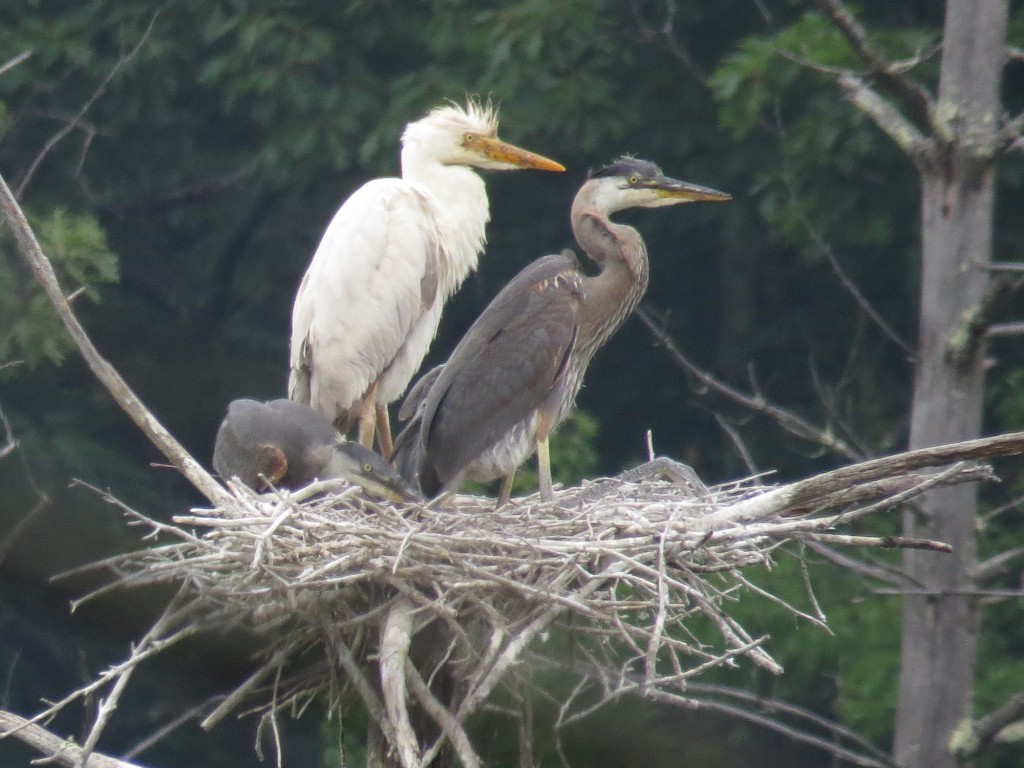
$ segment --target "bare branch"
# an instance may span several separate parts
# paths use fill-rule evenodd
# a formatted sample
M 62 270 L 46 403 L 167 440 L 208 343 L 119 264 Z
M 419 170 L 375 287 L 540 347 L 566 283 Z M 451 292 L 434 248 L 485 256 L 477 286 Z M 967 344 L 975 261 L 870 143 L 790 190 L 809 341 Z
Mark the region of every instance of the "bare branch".
M 1001 323 L 994 323 L 989 326 L 985 333 L 985 338 L 1014 337 L 1024 335 L 1024 322 L 1018 321 L 1013 322 Z
M 416 736 L 411 724 L 407 707 L 406 666 L 412 633 L 412 603 L 401 597 L 392 604 L 381 630 L 379 662 L 382 695 L 387 715 L 394 728 L 396 740 L 395 748 L 402 768 L 418 768 L 420 761 L 419 749 Z
M 4 179 L 0 175 L 0 207 L 11 226 L 17 241 L 19 250 L 54 307 L 89 367 L 119 405 L 153 443 L 212 504 L 231 497 L 163 426 L 145 406 L 112 365 L 97 351 L 69 305 L 50 262 L 43 252 L 16 199 Z
M 630 10 L 641 36 L 641 41 L 648 44 L 654 42 L 658 44 L 681 64 L 682 68 L 697 82 L 704 86 L 706 90 L 710 90 L 710 78 L 698 65 L 690 53 L 681 43 L 675 33 L 675 18 L 677 11 L 675 0 L 665 0 L 665 18 L 660 26 L 652 25 L 645 17 L 640 3 L 636 0 L 630 0 L 629 4 Z
M 4 74 L 8 71 L 19 65 L 29 58 L 34 52 L 30 50 L 26 50 L 10 59 L 0 66 L 0 75 Z
M 9 420 L 0 406 L 0 424 L 2 424 L 4 429 L 4 443 L 0 448 L 0 459 L 5 458 L 18 448 L 19 444 L 14 437 Z
M 131 759 L 151 748 L 165 738 L 171 733 L 190 721 L 199 717 L 209 704 L 208 701 L 189 708 L 141 740 L 123 754 L 126 759 Z
M 406 663 L 406 674 L 411 691 L 425 711 L 438 723 L 454 748 L 461 764 L 465 768 L 480 768 L 481 762 L 463 726 L 433 694 L 413 664 Z M 430 764 L 423 762 L 421 764 L 425 768 Z
M 945 352 L 946 359 L 954 366 L 962 370 L 969 366 L 979 353 L 992 325 L 993 321 L 1005 308 L 1010 299 L 1024 286 L 1024 275 L 1012 280 L 1003 275 L 998 278 L 990 280 L 979 302 L 964 315 L 948 342 Z
M 965 720 L 951 738 L 950 749 L 961 763 L 969 764 L 992 744 L 998 741 L 1001 733 L 1010 725 L 1024 717 L 1024 690 L 1015 695 L 1001 707 L 975 721 Z
M 1024 557 L 1024 546 L 1005 550 L 984 561 L 977 564 L 972 570 L 972 579 L 981 584 L 989 583 L 1009 573 L 1015 565 L 1017 561 Z
M 996 138 L 996 152 L 1005 154 L 1017 150 L 1024 149 L 1024 111 L 1015 117 L 1006 121 Z
M 899 587 L 909 586 L 908 578 L 896 569 L 856 559 L 817 541 L 807 541 L 803 543 L 811 550 L 838 566 L 859 576 L 880 581 Z
M 802 210 L 798 202 L 797 190 L 787 161 L 785 165 L 784 178 L 788 196 L 791 202 L 791 211 L 795 212 L 798 219 L 806 234 L 824 257 L 841 285 L 850 295 L 861 310 L 890 341 L 900 348 L 908 360 L 916 363 L 916 352 L 887 322 L 864 295 L 842 267 L 831 246 Z M 777 116 L 776 121 L 780 135 L 784 133 L 781 116 Z
M 867 33 L 841 0 L 815 0 L 815 4 L 832 22 L 848 41 L 857 55 L 870 69 L 873 76 L 881 86 L 898 97 L 912 119 L 923 125 L 929 125 L 934 106 L 933 99 L 924 89 L 904 74 L 904 67 L 895 65 L 884 58 L 870 43 Z
M 716 413 L 714 416 L 716 422 L 729 438 L 747 470 L 750 475 L 756 476 L 759 472 L 753 457 L 738 430 L 723 417 Z
M 844 75 L 837 80 L 845 97 L 863 112 L 919 167 L 925 164 L 932 151 L 932 142 L 918 129 L 901 115 L 890 103 L 882 98 L 864 83 L 863 79 L 850 75 Z
M 832 743 L 850 742 L 867 755 L 886 765 L 891 765 L 891 757 L 862 736 L 839 723 L 827 719 L 807 709 L 776 699 L 759 696 L 748 691 L 715 684 L 693 683 L 689 689 L 697 696 L 715 696 L 732 699 L 756 707 L 765 713 L 789 715 L 805 726 L 799 730 L 806 730 L 807 725 L 829 732 Z M 699 704 L 704 705 L 707 700 L 702 698 Z
M 145 31 L 132 49 L 125 54 L 121 56 L 104 79 L 73 117 L 69 119 L 65 126 L 49 139 L 30 165 L 17 188 L 17 197 L 20 198 L 40 165 L 56 145 L 60 143 L 67 135 L 80 126 L 85 115 L 95 102 L 101 97 L 122 67 L 128 64 L 136 56 L 148 39 L 156 21 L 158 13 L 154 13 Z
M 990 262 L 979 259 L 972 259 L 972 266 L 987 270 L 993 272 L 1006 272 L 1014 274 L 1019 274 L 1024 273 L 1024 262 Z
M 0 738 L 13 735 L 21 741 L 47 756 L 46 760 L 72 768 L 83 765 L 84 752 L 73 740 L 60 737 L 41 726 L 15 714 L 5 711 L 0 711 Z M 89 768 L 140 768 L 142 766 L 94 752 L 89 757 Z
M 37 502 L 31 510 L 20 518 L 6 533 L 0 541 L 0 566 L 4 563 L 8 554 L 15 545 L 22 534 L 52 502 L 48 495 L 42 494 Z
M 669 354 L 671 359 L 683 370 L 710 390 L 755 413 L 769 417 L 786 431 L 847 459 L 856 460 L 863 458 L 862 454 L 829 430 L 819 428 L 796 414 L 768 401 L 760 394 L 749 394 L 722 382 L 687 358 L 646 307 L 641 306 L 636 309 L 636 314 L 655 339 Z

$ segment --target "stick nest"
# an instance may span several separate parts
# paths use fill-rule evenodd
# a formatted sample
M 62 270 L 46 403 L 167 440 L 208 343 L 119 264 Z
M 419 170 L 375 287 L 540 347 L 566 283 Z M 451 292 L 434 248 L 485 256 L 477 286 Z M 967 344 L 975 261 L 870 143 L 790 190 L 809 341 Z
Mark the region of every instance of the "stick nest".
M 376 504 L 351 487 L 331 494 L 316 486 L 296 493 L 257 494 L 234 485 L 232 501 L 215 509 L 194 510 L 168 526 L 127 511 L 173 541 L 96 564 L 117 575 L 104 589 L 160 583 L 181 584 L 179 594 L 134 655 L 206 628 L 245 627 L 264 647 L 259 669 L 206 719 L 207 727 L 244 704 L 272 719 L 278 709 L 319 700 L 339 704 L 343 691 L 354 690 L 380 724 L 389 752 L 403 768 L 427 764 L 447 739 L 466 766 L 480 764 L 462 726 L 503 684 L 508 692 L 510 674 L 525 657 L 564 664 L 564 651 L 548 650 L 549 629 L 567 627 L 577 668 L 601 701 L 631 692 L 685 699 L 686 681 L 710 668 L 745 658 L 774 673 L 782 671 L 763 646 L 728 614 L 728 604 L 747 588 L 775 600 L 745 580 L 742 569 L 770 565 L 776 546 L 791 539 L 816 539 L 821 542 L 943 548 L 935 542 L 865 539 L 832 533 L 837 524 L 904 500 L 933 487 L 991 477 L 988 467 L 962 461 L 937 474 L 812 482 L 767 488 L 749 480 L 707 490 L 687 467 L 664 459 L 624 475 L 560 491 L 549 505 L 533 497 L 515 500 L 496 512 L 490 499 L 459 495 L 453 506 Z M 426 743 L 410 724 L 409 706 L 421 707 L 437 727 L 437 739 Z M 559 718 L 563 723 L 594 706 L 593 694 L 563 703 Z M 458 684 L 441 695 L 435 691 L 445 669 Z M 707 618 L 691 630 L 696 613 Z

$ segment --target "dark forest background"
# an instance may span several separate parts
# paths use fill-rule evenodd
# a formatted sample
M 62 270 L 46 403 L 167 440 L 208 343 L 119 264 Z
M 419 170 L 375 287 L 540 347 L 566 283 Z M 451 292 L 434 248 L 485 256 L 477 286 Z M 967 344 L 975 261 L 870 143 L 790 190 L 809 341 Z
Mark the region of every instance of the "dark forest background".
M 427 366 L 443 359 L 478 313 L 512 275 L 535 257 L 573 245 L 567 207 L 588 170 L 627 152 L 655 161 L 670 175 L 730 192 L 732 202 L 624 214 L 645 236 L 651 258 L 651 286 L 643 304 L 687 357 L 723 382 L 770 401 L 845 442 L 851 455 L 831 452 L 699 384 L 634 317 L 595 359 L 578 402 L 580 415 L 563 428 L 553 468 L 563 482 L 620 471 L 645 459 L 648 429 L 657 453 L 688 462 L 709 485 L 769 470 L 781 481 L 905 447 L 914 371 L 920 250 L 919 186 L 913 166 L 867 118 L 843 99 L 829 68 L 858 68 L 854 51 L 812 3 L 783 0 L 520 0 L 503 4 L 457 0 L 315 2 L 83 0 L 9 0 L 0 6 L 0 65 L 32 52 L 0 73 L 0 171 L 15 188 L 68 291 L 83 288 L 74 305 L 95 342 L 168 429 L 201 461 L 208 462 L 217 425 L 230 399 L 284 395 L 291 300 L 324 227 L 342 200 L 363 181 L 398 172 L 398 140 L 404 125 L 442 101 L 476 94 L 501 103 L 502 137 L 565 163 L 566 174 L 488 174 L 492 219 L 481 267 L 449 305 Z M 69 614 L 67 602 L 89 584 L 52 575 L 141 541 L 87 483 L 163 520 L 203 500 L 161 458 L 97 384 L 67 342 L 4 229 L 0 230 L 0 440 L 11 446 L 0 457 L 0 707 L 28 715 L 121 657 L 165 597 L 158 594 L 116 595 Z M 899 596 L 879 593 L 877 583 L 804 554 L 834 636 L 753 602 L 735 606 L 738 617 L 765 632 L 788 673 L 771 681 L 747 667 L 714 679 L 796 703 L 843 722 L 885 748 L 891 739 L 899 656 Z M 604 765 L 831 766 L 830 757 L 734 719 L 625 701 L 581 726 L 570 759 Z M 224 689 L 247 669 L 245 637 L 209 637 L 153 664 L 119 712 L 102 748 L 121 755 L 163 724 Z M 880 48 L 934 84 L 943 19 L 942 3 L 863 0 L 855 9 Z M 1011 596 L 986 603 L 976 698 L 989 707 L 1024 687 L 1024 620 L 1018 571 L 999 586 Z M 136 759 L 151 766 L 254 764 L 254 723 L 242 720 L 203 734 L 192 720 Z M 991 343 L 986 433 L 1024 429 L 1024 339 L 1006 335 Z M 1008 504 L 1024 490 L 1021 465 L 1007 462 L 977 524 L 983 552 L 1024 546 L 1024 512 Z M 1024 154 L 999 166 L 994 259 L 1024 262 Z M 314 714 L 292 724 L 285 745 L 289 765 L 325 765 L 332 736 Z M 1002 99 L 1012 115 L 1024 107 L 1024 6 L 1013 2 Z M 759 579 L 797 600 L 804 587 L 795 559 Z M 495 765 L 512 762 L 514 737 L 482 722 Z M 1019 766 L 1020 748 L 995 749 L 984 765 Z M 56 724 L 58 733 L 80 734 L 88 714 L 78 710 Z M 0 742 L 0 763 L 25 764 L 28 753 Z M 874 520 L 873 531 L 897 532 L 896 516 Z M 1003 320 L 1020 318 L 1024 306 L 1013 298 Z

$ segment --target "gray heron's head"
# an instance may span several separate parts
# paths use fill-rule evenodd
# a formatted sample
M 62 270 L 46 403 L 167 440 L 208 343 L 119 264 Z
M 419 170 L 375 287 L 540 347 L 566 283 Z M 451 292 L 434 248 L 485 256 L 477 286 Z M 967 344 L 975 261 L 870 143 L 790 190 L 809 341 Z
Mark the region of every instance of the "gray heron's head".
M 639 207 L 652 208 L 698 201 L 724 201 L 732 198 L 729 194 L 710 188 L 682 181 L 666 176 L 655 163 L 637 158 L 624 156 L 591 173 L 584 187 L 590 187 L 591 200 L 609 214 L 625 209 Z
M 340 478 L 360 487 L 369 494 L 397 502 L 411 502 L 423 499 L 419 493 L 393 468 L 379 455 L 356 442 L 346 441 L 338 441 L 331 448 L 326 460 L 322 474 L 322 478 Z

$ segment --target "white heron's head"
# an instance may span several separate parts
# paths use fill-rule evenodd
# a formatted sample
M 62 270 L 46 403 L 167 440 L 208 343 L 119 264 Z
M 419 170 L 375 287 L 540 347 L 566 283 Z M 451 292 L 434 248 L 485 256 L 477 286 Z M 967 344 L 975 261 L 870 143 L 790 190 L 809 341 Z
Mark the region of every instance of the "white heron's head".
M 491 104 L 470 99 L 464 108 L 453 101 L 432 110 L 424 117 L 407 125 L 402 138 L 404 153 L 413 152 L 421 161 L 432 161 L 445 165 L 461 165 L 493 170 L 512 170 L 527 168 L 551 171 L 564 171 L 565 167 L 554 161 L 503 141 L 497 137 L 498 119 L 497 108 Z

